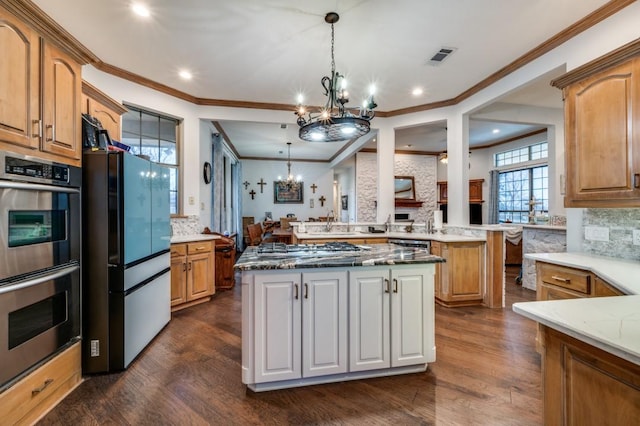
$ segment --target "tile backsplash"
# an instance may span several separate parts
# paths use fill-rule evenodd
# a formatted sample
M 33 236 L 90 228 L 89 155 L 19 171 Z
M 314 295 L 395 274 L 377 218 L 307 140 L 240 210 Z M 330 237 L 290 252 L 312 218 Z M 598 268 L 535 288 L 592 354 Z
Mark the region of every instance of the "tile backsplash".
M 584 209 L 582 217 L 582 226 L 583 230 L 582 239 L 582 251 L 589 253 L 611 257 L 633 260 L 640 260 L 640 245 L 633 245 L 633 230 L 640 232 L 640 209 L 636 208 L 616 208 L 614 209 Z M 585 227 L 596 227 L 608 229 L 608 241 L 589 240 L 585 238 Z
M 172 235 L 177 236 L 191 235 L 198 234 L 202 233 L 203 228 L 200 224 L 199 217 L 198 215 L 191 215 L 191 216 L 175 218 L 171 218 Z

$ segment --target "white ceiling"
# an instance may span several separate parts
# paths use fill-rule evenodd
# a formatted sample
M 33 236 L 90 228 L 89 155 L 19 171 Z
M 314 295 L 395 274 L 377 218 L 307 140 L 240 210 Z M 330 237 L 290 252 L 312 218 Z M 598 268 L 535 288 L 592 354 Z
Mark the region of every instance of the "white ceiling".
M 454 98 L 532 49 L 603 5 L 608 0 L 545 0 L 525 1 L 503 0 L 338 0 L 330 2 L 307 0 L 140 0 L 151 8 L 151 17 L 145 20 L 130 13 L 130 0 L 32 0 L 104 62 L 200 98 L 284 104 L 294 104 L 298 93 L 303 92 L 307 105 L 324 104 L 320 79 L 330 72 L 330 26 L 324 22 L 324 14 L 337 11 L 341 18 L 335 26 L 336 69 L 347 76 L 353 106 L 358 106 L 370 84 L 376 84 L 376 100 L 381 111 L 390 111 Z M 285 131 L 275 122 L 273 136 L 265 137 L 265 130 L 256 124 L 221 123 L 242 157 L 265 157 L 267 151 L 287 150 L 284 138 L 293 138 L 292 157 L 303 157 L 302 143 L 298 146 L 295 125 Z M 553 88 L 545 87 L 543 92 L 535 90 L 518 94 L 511 102 L 528 104 L 545 103 L 544 93 Z M 332 143 L 309 149 L 308 158 L 329 159 L 343 144 Z M 444 46 L 457 48 L 455 52 L 439 66 L 427 65 L 429 58 Z M 176 73 L 187 68 L 195 77 L 189 81 L 182 81 Z M 411 95 L 413 87 L 422 87 L 425 93 L 418 98 Z M 261 133 L 251 133 L 253 127 Z

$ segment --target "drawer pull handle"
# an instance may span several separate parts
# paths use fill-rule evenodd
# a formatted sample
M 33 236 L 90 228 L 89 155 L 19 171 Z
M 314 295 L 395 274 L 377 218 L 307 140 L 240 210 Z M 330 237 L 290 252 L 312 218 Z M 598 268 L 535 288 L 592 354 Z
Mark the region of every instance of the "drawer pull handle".
M 205 250 L 207 248 L 203 246 L 200 246 L 196 248 L 196 252 L 197 251 Z
M 564 278 L 553 275 L 552 276 L 551 278 L 557 281 L 568 283 L 570 283 L 571 280 L 568 278 Z
M 299 297 L 299 290 L 297 282 L 295 285 L 294 283 L 295 292 L 295 296 L 294 296 L 297 301 Z
M 387 279 L 383 280 L 385 281 L 385 293 L 389 293 L 390 292 L 389 285 L 389 280 Z
M 186 263 L 187 262 L 183 263 L 183 272 L 187 271 L 186 270 Z
M 398 293 L 398 283 L 397 279 L 393 279 L 394 287 L 393 293 L 394 291 L 394 293 Z
M 640 188 L 640 174 L 637 173 L 633 175 L 634 179 L 633 180 L 634 188 Z
M 46 133 L 49 134 L 51 134 L 51 137 L 46 137 L 46 141 L 49 142 L 55 141 L 56 140 L 55 131 L 55 125 L 49 124 L 45 126 L 46 130 L 50 130 L 51 131 Z
M 44 381 L 43 385 L 37 388 L 32 390 L 32 396 L 34 396 L 42 392 L 52 383 L 53 383 L 54 379 L 48 379 Z
M 308 283 L 305 283 L 304 285 L 305 289 L 304 298 L 307 299 L 308 299 Z

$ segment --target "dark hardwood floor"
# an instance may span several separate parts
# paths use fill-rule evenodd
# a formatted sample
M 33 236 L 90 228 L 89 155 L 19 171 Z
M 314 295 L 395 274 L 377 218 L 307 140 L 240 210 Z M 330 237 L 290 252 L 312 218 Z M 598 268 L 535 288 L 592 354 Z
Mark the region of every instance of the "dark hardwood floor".
M 89 377 L 38 424 L 45 425 L 207 425 L 257 424 L 426 425 L 542 425 L 540 357 L 535 351 L 535 323 L 511 312 L 511 304 L 518 301 L 535 300 L 535 293 L 514 284 L 518 269 L 509 266 L 507 273 L 507 306 L 504 310 L 476 307 L 452 308 L 436 307 L 436 334 L 437 360 L 423 373 L 314 386 L 261 393 L 249 392 L 241 382 L 241 319 L 240 288 L 218 293 L 211 302 L 177 312 L 170 323 L 125 373 Z

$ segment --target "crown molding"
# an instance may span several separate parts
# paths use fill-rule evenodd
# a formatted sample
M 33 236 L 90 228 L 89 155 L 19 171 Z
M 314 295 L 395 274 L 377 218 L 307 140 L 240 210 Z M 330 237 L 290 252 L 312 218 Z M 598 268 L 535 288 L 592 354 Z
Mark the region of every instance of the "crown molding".
M 76 39 L 29 0 L 0 0 L 0 4 L 30 25 L 41 34 L 61 47 L 81 64 L 91 63 L 99 70 L 197 105 L 291 111 L 295 109 L 295 105 L 286 104 L 200 98 L 103 62 Z M 456 105 L 534 60 L 635 2 L 635 0 L 611 0 L 600 8 L 565 29 L 465 91 L 453 98 L 436 102 L 388 111 L 376 111 L 377 117 L 391 117 Z M 607 54 L 602 61 L 606 64 L 608 60 L 624 60 Z
M 615 50 L 581 66 L 553 80 L 551 85 L 560 89 L 563 89 L 569 85 L 582 80 L 594 74 L 624 62 L 632 58 L 640 56 L 640 38 L 639 38 Z
M 82 83 L 82 93 L 108 107 L 114 111 L 121 115 L 129 111 L 119 102 L 108 96 L 94 86 L 87 82 L 83 80 Z

